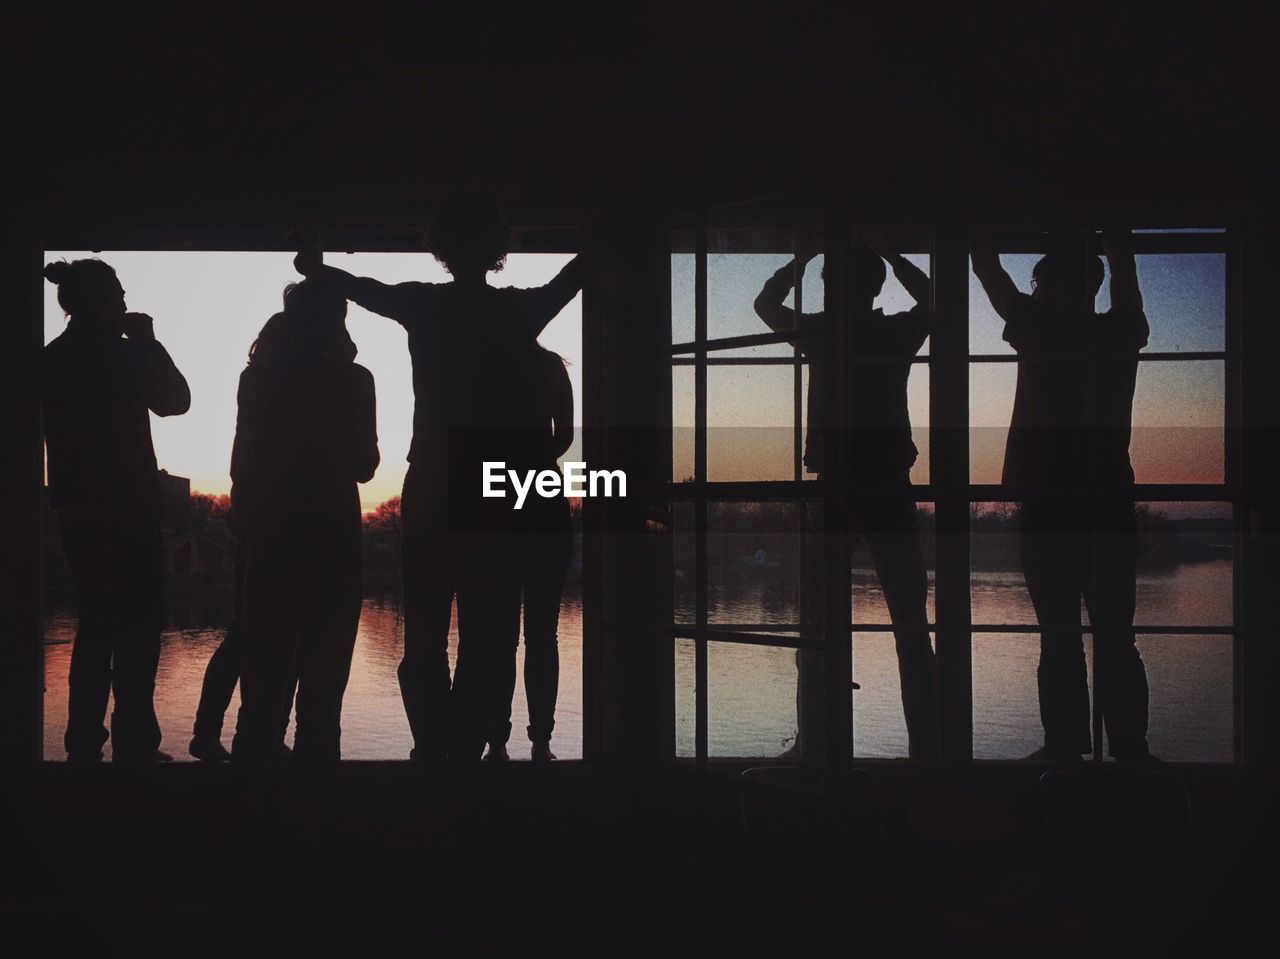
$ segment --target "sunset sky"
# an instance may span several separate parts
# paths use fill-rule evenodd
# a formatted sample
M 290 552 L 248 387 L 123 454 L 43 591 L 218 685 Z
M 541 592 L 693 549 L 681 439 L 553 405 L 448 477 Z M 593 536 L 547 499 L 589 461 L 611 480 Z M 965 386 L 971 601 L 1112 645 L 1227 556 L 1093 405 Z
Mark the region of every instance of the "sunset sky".
M 1223 478 L 1224 368 L 1222 361 L 1145 362 L 1140 366 L 1134 405 L 1133 461 L 1139 482 L 1221 482 Z M 708 473 L 712 480 L 791 479 L 792 369 L 788 366 L 710 367 L 708 375 Z M 1220 254 L 1138 255 L 1138 273 L 1151 332 L 1146 352 L 1218 351 L 1225 348 L 1225 257 Z M 708 337 L 715 338 L 769 332 L 753 310 L 753 301 L 766 280 L 791 258 L 785 254 L 711 254 L 708 259 Z M 998 484 L 1017 371 L 1013 363 L 974 363 L 970 373 L 971 482 Z M 692 474 L 693 367 L 679 367 L 673 376 L 675 443 L 675 478 Z M 1002 325 L 976 278 L 970 273 L 969 313 L 971 354 L 1013 354 L 1002 338 Z M 682 342 L 694 339 L 694 256 L 673 256 L 673 339 Z M 912 474 L 915 482 L 927 482 L 928 371 L 925 364 L 916 364 L 909 381 L 909 410 L 921 455 Z M 807 267 L 801 299 L 805 313 L 822 309 L 821 257 Z M 889 315 L 910 308 L 913 302 L 891 273 L 876 304 Z M 1029 291 L 1031 269 L 1038 255 L 1005 255 L 1001 262 L 1022 291 Z M 716 352 L 718 356 L 791 356 L 790 346 L 778 345 Z M 1109 309 L 1109 286 L 1104 282 L 1096 308 Z M 928 256 L 914 254 L 908 258 L 928 272 Z M 727 427 L 753 427 L 749 435 Z
M 190 479 L 193 489 L 217 494 L 229 492 L 228 468 L 235 424 L 237 383 L 250 346 L 266 319 L 280 309 L 283 286 L 300 278 L 292 268 L 292 254 L 231 252 L 48 252 L 45 261 L 96 256 L 114 266 L 125 290 L 129 309 L 152 315 L 156 334 L 187 379 L 192 393 L 191 411 L 181 417 L 152 417 L 153 438 L 160 467 Z M 359 350 L 357 361 L 371 370 L 376 382 L 380 466 L 371 481 L 360 488 L 365 511 L 401 492 L 411 434 L 413 399 L 407 335 L 400 325 L 351 305 L 346 325 Z M 429 254 L 389 253 L 329 254 L 325 262 L 388 282 L 415 280 L 444 283 L 450 277 Z M 581 299 L 579 295 L 549 325 L 539 341 L 566 358 L 575 394 L 575 423 L 581 420 Z M 537 286 L 552 278 L 571 257 L 557 254 L 514 254 L 503 270 L 489 277 L 494 286 Z M 45 282 L 45 342 L 62 332 L 65 323 L 53 284 Z
M 229 491 L 228 462 L 234 430 L 236 384 L 249 347 L 265 319 L 278 309 L 283 285 L 296 279 L 288 253 L 202 252 L 104 252 L 98 255 L 117 269 L 131 309 L 152 314 L 157 334 L 191 384 L 193 402 L 185 417 L 153 418 L 153 436 L 161 467 L 190 478 L 194 489 L 218 494 Z M 1140 368 L 1134 414 L 1133 460 L 1140 482 L 1221 482 L 1224 365 L 1220 361 L 1146 362 Z M 712 479 L 790 479 L 793 372 L 789 366 L 712 367 L 708 374 L 709 468 Z M 1224 342 L 1224 258 L 1219 253 L 1139 256 L 1139 275 L 1152 332 L 1147 351 L 1222 350 Z M 412 391 L 405 332 L 397 324 L 352 306 L 347 325 L 360 351 L 357 359 L 376 377 L 381 466 L 361 492 L 365 510 L 400 492 L 411 431 Z M 751 306 L 764 281 L 791 258 L 783 254 L 712 254 L 708 261 L 709 336 L 718 337 L 767 332 Z M 970 370 L 971 480 L 997 483 L 1013 396 L 1014 364 L 975 364 Z M 389 282 L 449 279 L 428 254 L 327 254 L 326 262 Z M 581 298 L 576 298 L 545 331 L 541 342 L 567 358 L 575 390 L 576 422 L 581 423 Z M 677 367 L 673 373 L 676 479 L 692 473 L 693 368 Z M 1001 338 L 1001 325 L 975 278 L 970 279 L 970 347 L 974 353 L 1011 353 Z M 536 286 L 550 279 L 570 257 L 557 254 L 515 254 L 491 281 L 497 285 Z M 679 341 L 693 339 L 693 256 L 673 255 L 672 336 Z M 928 370 L 922 363 L 913 368 L 909 390 L 910 411 L 921 455 L 912 478 L 927 482 Z M 62 332 L 64 321 L 53 284 L 45 283 L 45 341 Z M 802 292 L 805 311 L 821 309 L 820 257 L 807 269 Z M 909 308 L 912 302 L 891 274 L 878 303 L 888 314 Z M 1028 290 L 1033 255 L 1004 255 L 1001 261 L 1022 290 Z M 790 355 L 790 347 L 779 345 L 732 351 L 725 355 Z M 46 261 L 96 254 L 47 252 Z M 1109 305 L 1105 282 L 1098 309 Z M 927 256 L 910 257 L 927 271 Z

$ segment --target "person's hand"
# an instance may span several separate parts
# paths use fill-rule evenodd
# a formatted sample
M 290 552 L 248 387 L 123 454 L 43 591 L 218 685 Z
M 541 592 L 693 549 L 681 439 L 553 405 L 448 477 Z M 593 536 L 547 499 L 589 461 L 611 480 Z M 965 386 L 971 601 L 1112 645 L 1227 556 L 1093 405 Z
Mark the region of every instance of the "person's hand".
M 124 315 L 121 325 L 122 332 L 129 340 L 154 340 L 153 319 L 148 314 L 133 312 L 129 312 Z
M 304 277 L 310 277 L 316 273 L 323 264 L 319 254 L 309 250 L 302 250 L 295 256 L 294 263 L 295 270 Z
M 805 264 L 824 253 L 824 246 L 823 237 L 819 234 L 803 232 L 796 235 L 794 245 L 795 257 L 800 264 Z

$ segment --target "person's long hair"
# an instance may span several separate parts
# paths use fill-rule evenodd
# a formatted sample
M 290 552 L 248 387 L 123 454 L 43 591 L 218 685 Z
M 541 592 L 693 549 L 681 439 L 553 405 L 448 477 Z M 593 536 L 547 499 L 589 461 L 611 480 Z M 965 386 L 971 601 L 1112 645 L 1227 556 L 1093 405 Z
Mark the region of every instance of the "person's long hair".
M 345 325 L 347 305 L 346 299 L 314 280 L 305 280 L 286 285 L 283 296 L 284 314 L 289 320 L 293 343 L 296 348 L 318 349 L 347 360 L 354 360 L 357 349 Z
M 251 345 L 248 355 L 248 362 L 252 364 L 277 362 L 289 353 L 292 346 L 291 319 L 284 311 L 271 316 L 266 322 Z

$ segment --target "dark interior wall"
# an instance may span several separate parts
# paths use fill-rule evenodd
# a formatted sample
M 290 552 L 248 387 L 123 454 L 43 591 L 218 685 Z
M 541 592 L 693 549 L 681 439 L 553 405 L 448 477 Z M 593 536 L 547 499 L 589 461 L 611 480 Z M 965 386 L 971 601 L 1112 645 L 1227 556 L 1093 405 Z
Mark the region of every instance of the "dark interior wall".
M 942 208 L 991 202 L 1021 212 L 1158 202 L 1186 209 L 1245 201 L 1264 182 L 1275 158 L 1274 75 L 1267 46 L 1277 15 L 1260 10 L 1236 14 L 1089 8 L 893 9 L 893 5 L 825 5 L 801 1 L 784 4 L 642 3 L 606 10 L 587 4 L 280 4 L 247 9 L 169 6 L 44 4 L 12 22 L 5 62 L 17 147 L 7 188 L 41 223 L 171 225 L 421 224 L 442 188 L 472 175 L 499 185 L 517 220 L 572 220 L 620 196 L 657 198 L 674 208 L 822 185 L 847 190 L 866 207 L 935 213 Z
M 36 529 L 33 475 L 39 470 L 32 379 L 40 336 L 38 258 L 42 233 L 59 229 L 152 231 L 162 245 L 227 231 L 282 245 L 298 227 L 414 231 L 426 221 L 435 198 L 463 178 L 494 185 L 517 224 L 574 227 L 604 211 L 641 208 L 652 214 L 797 190 L 842 195 L 869 218 L 938 223 L 971 215 L 1039 223 L 1062 217 L 1133 217 L 1176 225 L 1249 219 L 1252 264 L 1272 264 L 1277 81 L 1270 50 L 1277 13 L 1106 9 L 892 9 L 884 4 L 830 6 L 802 1 L 785 4 L 644 3 L 605 12 L 593 5 L 457 4 L 272 5 L 250 10 L 163 5 L 40 5 L 9 19 L 1 62 L 11 146 L 0 161 L 6 213 L 5 421 L 4 676 L 20 690 L 32 687 Z M 1267 430 L 1273 379 L 1263 367 L 1248 382 L 1249 423 Z M 1266 295 L 1255 281 L 1246 309 L 1246 344 L 1268 341 Z M 16 694 L 5 698 L 29 743 L 34 704 Z M 1250 582 L 1268 582 L 1263 558 L 1250 566 Z M 1259 452 L 1251 476 L 1271 476 Z M 1272 433 L 1261 432 L 1251 449 L 1264 450 Z

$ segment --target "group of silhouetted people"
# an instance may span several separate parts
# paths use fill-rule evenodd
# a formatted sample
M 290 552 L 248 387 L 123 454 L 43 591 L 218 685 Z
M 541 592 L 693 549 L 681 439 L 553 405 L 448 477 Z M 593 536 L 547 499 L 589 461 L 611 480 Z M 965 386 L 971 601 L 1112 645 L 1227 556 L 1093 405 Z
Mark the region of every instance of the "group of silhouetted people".
M 1097 667 L 1097 693 L 1111 753 L 1116 759 L 1150 759 L 1147 737 L 1148 688 L 1134 630 L 1138 543 L 1129 448 L 1138 356 L 1149 331 L 1127 232 L 1104 231 L 1104 249 L 1111 271 L 1111 309 L 1099 315 L 1093 305 L 1105 275 L 1102 259 L 1088 254 L 1083 235 L 1055 234 L 1051 250 L 1034 265 L 1031 294 L 1020 292 L 1003 268 L 985 229 L 971 230 L 972 267 L 1004 325 L 1004 338 L 1019 355 L 1016 393 L 1002 478 L 1019 499 L 1018 537 L 1024 576 L 1042 634 L 1038 685 L 1045 744 L 1028 759 L 1075 762 L 1093 749 L 1080 599 L 1088 607 Z M 910 757 L 936 757 L 939 741 L 936 662 L 927 627 L 928 580 L 909 473 L 918 452 L 912 440 L 907 398 L 910 363 L 929 335 L 933 324 L 928 276 L 890 247 L 883 232 L 862 228 L 849 254 L 846 421 L 851 464 L 848 482 L 849 543 L 865 540 L 888 606 L 895 638 Z M 823 759 L 826 722 L 822 650 L 806 647 L 797 650 L 797 735 L 790 753 L 802 759 Z M 805 468 L 822 476 L 836 416 L 824 407 L 826 366 L 824 337 L 795 337 L 809 364 Z M 801 253 L 766 282 L 755 302 L 756 313 L 775 333 L 823 326 L 824 312 L 799 313 L 783 305 L 814 253 Z M 801 615 L 807 625 L 821 624 L 822 551 L 818 539 L 808 538 L 805 561 L 806 590 Z M 887 278 L 885 260 L 916 306 L 889 317 L 873 305 Z
M 554 469 L 573 437 L 573 393 L 562 359 L 539 345 L 536 337 L 581 288 L 582 266 L 576 258 L 541 289 L 496 289 L 485 278 L 504 264 L 512 234 L 493 203 L 475 194 L 460 194 L 441 205 L 428 230 L 428 248 L 453 276 L 453 282 L 384 284 L 323 265 L 318 255 L 299 254 L 294 263 L 304 279 L 285 288 L 283 309 L 262 326 L 239 382 L 228 522 L 236 561 L 233 622 L 206 669 L 190 752 L 197 758 L 268 769 L 290 754 L 295 763 L 330 764 L 341 756 L 341 714 L 361 609 L 361 513 L 358 488 L 378 467 L 374 383 L 344 326 L 348 300 L 400 323 L 408 332 L 415 400 L 413 435 L 401 506 L 405 650 L 398 674 L 418 760 L 455 760 L 506 759 L 522 604 L 526 647 L 525 675 L 533 759 L 550 760 L 558 680 L 557 625 L 572 546 L 569 507 L 565 498 L 533 498 L 519 511 L 509 499 L 481 496 L 482 462 L 499 460 L 522 470 Z M 70 714 L 65 741 L 69 761 L 98 762 L 109 734 L 102 725 L 110 692 L 116 697 L 110 733 L 116 762 L 165 760 L 152 701 L 165 611 L 160 487 L 147 414 L 181 415 L 191 404 L 187 383 L 153 333 L 150 317 L 126 311 L 124 292 L 111 266 L 94 259 L 47 266 L 69 325 L 45 350 L 43 375 L 49 487 L 78 596 L 80 620 L 72 652 Z M 222 721 L 238 681 L 241 703 L 230 754 L 221 744 Z M 459 636 L 455 669 L 450 677 L 447 641 L 456 600 Z M 291 752 L 284 742 L 291 711 L 296 729 Z
M 405 653 L 397 674 L 418 760 L 506 759 L 522 606 L 526 645 L 525 678 L 533 758 L 549 760 L 558 683 L 557 622 L 573 542 L 566 499 L 532 497 L 517 511 L 509 498 L 482 496 L 482 463 L 497 460 L 518 471 L 553 469 L 573 439 L 573 394 L 562 360 L 537 344 L 538 335 L 582 287 L 583 264 L 577 257 L 540 289 L 493 288 L 485 277 L 504 265 L 511 230 L 489 200 L 463 193 L 440 206 L 426 243 L 453 281 L 387 285 L 325 265 L 316 254 L 300 253 L 294 263 L 304 280 L 286 287 L 283 309 L 264 324 L 240 378 L 229 521 L 236 555 L 235 618 L 207 669 L 190 750 L 197 758 L 269 766 L 286 754 L 285 731 L 293 711 L 295 761 L 328 764 L 340 758 L 341 714 L 361 608 L 361 516 L 358 488 L 378 466 L 374 384 L 344 326 L 348 301 L 397 322 L 407 331 L 415 401 L 412 441 L 401 500 Z M 1094 312 L 1104 266 L 1079 237 L 1060 238 L 1034 268 L 1031 294 L 1018 291 L 983 230 L 972 230 L 972 265 L 1018 355 L 1017 387 L 1002 476 L 1020 501 L 1018 529 L 1024 575 L 1041 629 L 1039 688 L 1045 743 L 1035 758 L 1075 761 L 1093 748 L 1080 602 L 1088 606 L 1096 654 L 1099 703 L 1114 757 L 1147 759 L 1147 684 L 1134 633 L 1137 539 L 1129 447 L 1137 358 L 1149 333 L 1127 233 L 1103 234 L 1111 273 L 1111 309 Z M 115 692 L 111 736 L 117 761 L 165 759 L 152 703 L 164 609 L 160 492 L 147 412 L 178 416 L 190 407 L 189 388 L 142 314 L 130 313 L 114 270 L 96 259 L 47 266 L 69 324 L 45 349 L 43 377 L 49 487 L 79 599 L 79 624 L 72 655 L 66 750 L 71 761 L 100 760 L 108 693 Z M 861 230 L 850 256 L 847 410 L 849 532 L 867 543 L 892 618 L 911 757 L 938 753 L 937 673 L 927 616 L 928 581 L 909 470 L 917 458 L 906 401 L 910 363 L 934 327 L 928 277 L 872 230 Z M 830 468 L 835 411 L 826 410 L 826 340 L 796 337 L 810 365 L 805 468 L 820 477 Z M 798 650 L 796 753 L 821 757 L 826 713 L 820 649 Z M 760 318 L 778 333 L 820 327 L 826 316 L 794 311 L 783 304 L 813 254 L 801 254 L 767 281 L 754 303 Z M 891 317 L 873 306 L 887 278 L 886 262 L 917 306 Z M 222 720 L 238 680 L 242 700 L 230 755 L 221 745 Z M 452 676 L 447 645 L 456 601 L 459 642 Z M 805 574 L 821 583 L 821 553 L 808 549 Z M 809 626 L 821 618 L 811 589 L 801 614 Z

